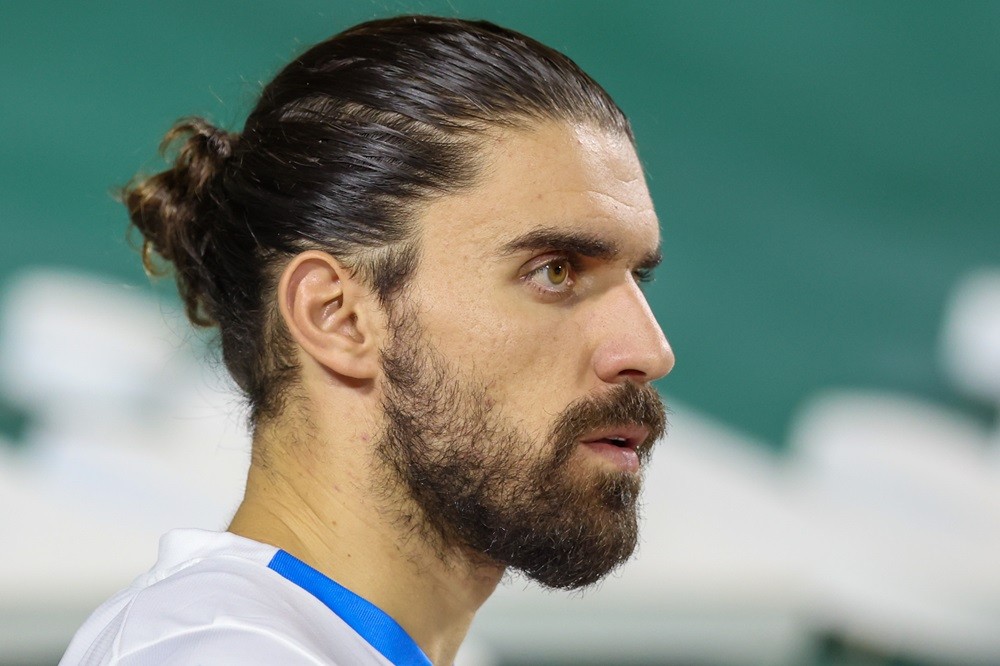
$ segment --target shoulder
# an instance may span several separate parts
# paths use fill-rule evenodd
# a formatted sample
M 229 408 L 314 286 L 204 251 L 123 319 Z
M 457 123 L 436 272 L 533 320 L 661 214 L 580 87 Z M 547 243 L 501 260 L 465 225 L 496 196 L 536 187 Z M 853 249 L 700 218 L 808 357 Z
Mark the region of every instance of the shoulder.
M 116 596 L 95 613 L 78 633 L 61 663 L 65 666 L 116 664 L 126 666 L 153 664 L 293 664 L 382 663 L 367 659 L 368 645 L 334 614 L 311 595 L 268 568 L 268 559 L 239 553 L 215 552 L 167 568 L 159 565 L 129 588 Z
M 107 666 L 150 666 L 154 665 L 173 666 L 185 666 L 203 664 L 217 666 L 235 666 L 259 664 L 322 665 L 348 662 L 331 662 L 329 657 L 314 650 L 288 636 L 260 627 L 218 625 L 192 628 L 185 632 L 161 637 L 154 642 L 129 646 L 115 654 L 108 655 Z

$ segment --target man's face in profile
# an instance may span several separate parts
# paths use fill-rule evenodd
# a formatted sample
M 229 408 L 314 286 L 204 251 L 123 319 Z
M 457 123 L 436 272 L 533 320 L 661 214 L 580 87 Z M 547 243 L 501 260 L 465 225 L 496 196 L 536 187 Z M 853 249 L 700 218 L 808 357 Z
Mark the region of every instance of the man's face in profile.
M 391 339 L 384 349 L 386 423 L 379 447 L 389 475 L 416 503 L 419 515 L 400 515 L 417 529 L 428 530 L 443 548 L 458 547 L 484 554 L 491 561 L 518 569 L 549 587 L 575 588 L 595 582 L 632 554 L 637 538 L 637 502 L 642 466 L 664 427 L 663 407 L 649 382 L 669 372 L 674 357 L 637 283 L 659 259 L 659 227 L 638 160 L 628 138 L 582 125 L 550 123 L 527 130 L 498 130 L 486 142 L 482 175 L 473 188 L 432 201 L 421 216 L 420 263 L 405 292 L 390 309 Z

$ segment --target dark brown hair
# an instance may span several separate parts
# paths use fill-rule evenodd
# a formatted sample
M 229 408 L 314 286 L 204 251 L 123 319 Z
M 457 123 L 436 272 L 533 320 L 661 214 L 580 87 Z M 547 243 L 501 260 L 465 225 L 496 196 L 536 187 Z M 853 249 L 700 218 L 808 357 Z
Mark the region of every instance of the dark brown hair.
M 565 56 L 521 34 L 487 23 L 421 16 L 408 16 L 363 23 L 311 48 L 286 66 L 263 91 L 241 134 L 229 133 L 195 117 L 181 120 L 167 134 L 162 148 L 178 147 L 171 168 L 126 186 L 123 197 L 133 223 L 143 234 L 143 261 L 149 271 L 157 271 L 154 254 L 172 264 L 189 319 L 197 326 L 219 325 L 224 363 L 249 400 L 252 424 L 278 414 L 297 367 L 275 305 L 274 290 L 280 271 L 291 256 L 307 249 L 326 250 L 366 281 L 387 307 L 418 262 L 417 232 L 412 222 L 422 202 L 469 186 L 477 176 L 478 141 L 490 127 L 523 126 L 542 120 L 581 121 L 632 137 L 628 121 L 605 91 Z

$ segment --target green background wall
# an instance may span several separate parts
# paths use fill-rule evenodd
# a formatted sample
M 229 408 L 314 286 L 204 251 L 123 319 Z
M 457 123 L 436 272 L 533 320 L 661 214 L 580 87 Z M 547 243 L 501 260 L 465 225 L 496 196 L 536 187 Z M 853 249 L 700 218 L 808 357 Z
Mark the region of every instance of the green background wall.
M 986 407 L 952 394 L 937 365 L 937 335 L 947 293 L 971 269 L 1000 263 L 1000 3 L 842 2 L 519 2 L 433 1 L 133 2 L 107 0 L 84 2 L 0 2 L 0 285 L 21 269 L 39 265 L 85 268 L 122 284 L 146 285 L 136 257 L 124 239 L 126 218 L 109 193 L 140 168 L 153 169 L 157 141 L 177 116 L 199 113 L 237 129 L 263 81 L 300 49 L 360 20 L 407 11 L 485 18 L 519 29 L 568 53 L 609 89 L 633 120 L 663 226 L 666 261 L 650 291 L 654 309 L 676 349 L 679 364 L 660 388 L 780 448 L 792 412 L 813 392 L 827 386 L 881 387 L 929 397 L 986 418 Z

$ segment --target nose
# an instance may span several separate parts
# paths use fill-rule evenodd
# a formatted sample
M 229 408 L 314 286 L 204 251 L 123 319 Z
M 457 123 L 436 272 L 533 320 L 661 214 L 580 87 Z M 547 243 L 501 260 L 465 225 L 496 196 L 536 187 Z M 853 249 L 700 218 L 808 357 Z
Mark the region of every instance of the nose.
M 634 284 L 623 285 L 611 294 L 612 302 L 606 303 L 601 316 L 595 318 L 597 342 L 595 349 L 594 366 L 598 375 L 603 382 L 616 383 L 624 381 L 651 382 L 668 374 L 674 366 L 675 358 L 671 347 L 654 316 L 642 291 Z

